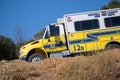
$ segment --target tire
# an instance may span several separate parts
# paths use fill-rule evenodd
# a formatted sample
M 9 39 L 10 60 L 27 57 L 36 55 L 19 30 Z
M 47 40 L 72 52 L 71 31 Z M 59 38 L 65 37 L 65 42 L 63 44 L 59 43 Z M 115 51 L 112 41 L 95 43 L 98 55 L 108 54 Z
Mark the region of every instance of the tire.
M 106 48 L 106 50 L 110 50 L 111 48 L 111 50 L 116 49 L 120 49 L 120 45 L 118 44 L 108 44 Z
M 28 62 L 35 62 L 40 61 L 46 58 L 41 54 L 39 53 L 36 53 L 32 54 L 30 57 L 29 55 Z

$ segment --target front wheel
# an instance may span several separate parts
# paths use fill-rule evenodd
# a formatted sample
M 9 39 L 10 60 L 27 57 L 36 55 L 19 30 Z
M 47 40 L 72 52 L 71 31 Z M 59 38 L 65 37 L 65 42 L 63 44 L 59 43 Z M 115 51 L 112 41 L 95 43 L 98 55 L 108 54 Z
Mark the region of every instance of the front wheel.
M 32 54 L 30 57 L 29 55 L 28 62 L 33 62 L 40 61 L 46 58 L 41 54 L 39 53 L 36 53 Z

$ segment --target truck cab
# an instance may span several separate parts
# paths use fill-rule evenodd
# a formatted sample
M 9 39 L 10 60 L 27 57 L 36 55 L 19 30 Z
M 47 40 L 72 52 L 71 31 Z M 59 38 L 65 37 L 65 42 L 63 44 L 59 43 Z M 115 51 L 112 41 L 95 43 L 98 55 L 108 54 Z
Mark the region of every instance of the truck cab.
M 65 28 L 63 23 L 55 23 L 53 24 L 47 25 L 46 28 L 43 29 L 39 32 L 41 32 L 40 39 L 37 40 L 32 42 L 25 45 L 20 48 L 20 56 L 19 58 L 23 60 L 30 61 L 28 62 L 33 62 L 42 60 L 46 58 L 53 57 L 62 57 L 68 55 L 69 55 L 68 46 L 66 44 L 68 43 L 66 43 L 67 41 L 65 33 Z

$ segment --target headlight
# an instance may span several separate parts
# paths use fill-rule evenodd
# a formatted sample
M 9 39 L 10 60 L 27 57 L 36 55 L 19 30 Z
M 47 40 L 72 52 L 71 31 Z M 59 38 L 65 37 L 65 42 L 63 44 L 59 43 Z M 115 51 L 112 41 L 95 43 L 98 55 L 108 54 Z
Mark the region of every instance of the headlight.
M 24 52 L 20 51 L 22 50 L 22 46 L 19 50 L 19 55 L 20 55 Z
M 23 52 L 19 52 L 19 55 L 23 54 Z

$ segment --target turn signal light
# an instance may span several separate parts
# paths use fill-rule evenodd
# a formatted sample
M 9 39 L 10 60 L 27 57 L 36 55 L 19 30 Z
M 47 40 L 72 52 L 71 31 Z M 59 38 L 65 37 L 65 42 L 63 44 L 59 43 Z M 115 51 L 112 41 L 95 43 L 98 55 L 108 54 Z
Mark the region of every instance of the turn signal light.
M 23 49 L 27 48 L 25 47 L 24 45 Z

